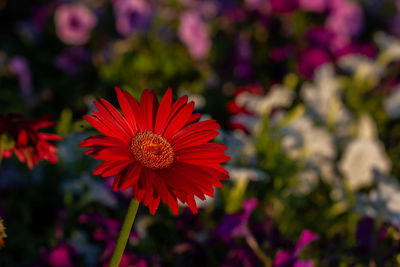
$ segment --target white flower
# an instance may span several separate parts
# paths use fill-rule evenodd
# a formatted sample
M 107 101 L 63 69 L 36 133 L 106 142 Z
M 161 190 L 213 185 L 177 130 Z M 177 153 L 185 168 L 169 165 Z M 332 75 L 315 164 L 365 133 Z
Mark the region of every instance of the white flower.
M 356 190 L 371 184 L 373 179 L 373 169 L 377 170 L 383 173 L 389 173 L 391 166 L 390 160 L 386 154 L 383 144 L 375 138 L 376 132 L 374 123 L 369 117 L 363 116 L 360 121 L 359 126 L 359 134 L 358 138 L 354 140 L 347 146 L 343 156 L 339 164 L 339 169 L 344 175 L 351 189 Z
M 82 195 L 81 202 L 86 203 L 91 203 L 93 202 L 102 204 L 109 207 L 114 208 L 117 206 L 117 200 L 115 196 L 103 181 L 93 179 L 89 174 L 85 173 L 79 179 L 67 180 L 63 183 L 62 187 L 65 193 L 70 193 L 80 195 Z
M 234 167 L 236 166 L 229 165 L 225 165 L 226 170 L 229 172 L 230 180 L 236 181 L 240 180 L 257 181 L 264 181 L 267 179 L 267 175 L 262 171 L 258 169 L 254 168 Z
M 391 62 L 400 60 L 400 40 L 394 37 L 390 36 L 383 32 L 379 32 L 375 34 L 374 39 L 378 46 L 382 51 L 379 56 L 377 60 L 382 66 L 386 66 L 387 65 Z
M 287 107 L 291 105 L 294 97 L 294 93 L 289 89 L 281 85 L 274 85 L 270 90 L 268 94 L 264 96 L 256 95 L 249 92 L 244 92 L 239 95 L 235 101 L 238 106 L 243 107 L 256 114 L 261 116 L 265 114 L 269 114 L 272 108 L 281 107 Z
M 399 118 L 400 116 L 400 86 L 398 86 L 389 96 L 384 102 L 384 108 L 385 110 L 388 114 L 390 118 Z
M 363 82 L 368 81 L 373 84 L 375 84 L 379 81 L 380 77 L 384 71 L 382 66 L 373 60 L 365 56 L 358 54 L 351 54 L 343 57 L 338 60 L 339 67 L 353 74 L 354 78 L 355 79 Z
M 181 91 L 178 93 L 179 97 L 186 95 L 188 96 L 188 102 L 193 101 L 195 105 L 194 108 L 194 110 L 199 110 L 203 108 L 204 108 L 205 104 L 206 104 L 206 100 L 205 100 L 204 96 L 203 96 L 199 94 L 193 94 L 186 91 Z
M 219 130 L 220 134 L 217 138 L 219 138 L 223 144 L 228 147 L 226 154 L 231 157 L 230 162 L 235 163 L 239 162 L 245 165 L 249 164 L 250 165 L 254 164 L 256 160 L 256 150 L 253 138 L 252 138 L 241 131 L 226 132 L 222 130 Z
M 306 194 L 312 191 L 317 184 L 320 176 L 325 181 L 331 183 L 337 178 L 333 170 L 333 161 L 336 156 L 336 149 L 335 149 L 333 136 L 328 133 L 324 128 L 315 126 L 309 116 L 302 115 L 289 123 L 283 130 L 282 148 L 290 158 L 299 160 L 303 165 L 303 169 L 297 176 L 299 184 L 291 190 L 296 194 Z
M 307 116 L 303 115 L 289 123 L 286 127 L 283 128 L 283 134 L 282 145 L 285 152 L 292 158 L 304 158 L 308 161 L 318 161 L 324 159 L 332 159 L 335 157 L 336 153 L 333 142 L 333 137 L 323 128 L 314 126 L 312 120 Z
M 318 120 L 324 122 L 328 122 L 338 126 L 346 125 L 350 119 L 350 114 L 341 101 L 342 90 L 340 80 L 335 76 L 334 67 L 330 62 L 321 66 L 316 70 L 313 83 L 306 83 L 302 86 L 301 95 L 309 112 Z
M 243 126 L 251 133 L 257 132 L 260 128 L 260 118 L 257 116 L 249 114 L 238 114 L 231 116 L 229 120 L 231 124 L 232 123 L 237 125 L 241 125 Z
M 385 220 L 398 227 L 400 227 L 400 185 L 398 181 L 392 177 L 383 174 L 378 172 L 374 172 L 374 177 L 377 183 L 377 188 L 368 194 L 358 195 L 356 200 L 355 209 L 362 214 L 383 220 Z

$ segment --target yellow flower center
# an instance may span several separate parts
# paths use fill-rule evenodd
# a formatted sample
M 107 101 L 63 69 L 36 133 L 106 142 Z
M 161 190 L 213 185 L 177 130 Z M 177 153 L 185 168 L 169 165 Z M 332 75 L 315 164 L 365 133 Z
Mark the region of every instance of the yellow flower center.
M 149 131 L 145 132 L 137 133 L 132 140 L 131 145 L 131 149 L 134 156 L 136 160 L 146 167 L 153 169 L 160 169 L 169 167 L 173 163 L 174 159 L 174 152 L 170 144 L 161 136 L 153 133 Z

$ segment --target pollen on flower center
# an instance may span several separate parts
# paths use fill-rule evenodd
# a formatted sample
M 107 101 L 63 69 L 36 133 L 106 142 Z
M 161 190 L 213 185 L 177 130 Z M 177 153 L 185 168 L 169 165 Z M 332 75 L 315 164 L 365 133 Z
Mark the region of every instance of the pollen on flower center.
M 138 161 L 146 167 L 154 169 L 160 169 L 169 167 L 173 163 L 174 159 L 174 152 L 170 144 L 161 136 L 148 131 L 148 132 L 137 133 L 132 140 L 131 147 L 132 152 L 136 160 Z

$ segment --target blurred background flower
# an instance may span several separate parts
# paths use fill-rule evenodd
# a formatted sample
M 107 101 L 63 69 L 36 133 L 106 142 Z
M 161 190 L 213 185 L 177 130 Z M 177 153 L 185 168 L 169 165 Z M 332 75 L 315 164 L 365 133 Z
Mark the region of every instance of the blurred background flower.
M 95 109 L 93 101 L 101 97 L 116 105 L 117 101 L 113 88 L 117 84 L 138 100 L 145 88 L 153 89 L 160 98 L 170 86 L 175 98 L 187 95 L 195 102 L 195 111 L 201 114 L 201 120 L 214 119 L 222 126 L 214 142 L 226 145 L 231 160 L 225 164 L 231 179 L 223 182 L 223 188 L 214 190 L 215 198 L 195 199 L 200 214 L 193 216 L 185 203 L 179 203 L 176 217 L 165 207 L 160 207 L 156 215 L 151 217 L 141 208 L 121 264 L 128 266 L 399 266 L 399 241 L 400 115 L 400 2 L 396 0 L 246 0 L 234 1 L 212 0 L 200 1 L 106 0 L 36 1 L 0 1 L 0 181 L 0 215 L 6 228 L 7 239 L 0 227 L 0 240 L 5 244 L 0 251 L 0 266 L 107 266 L 127 206 L 134 193 L 130 190 L 112 192 L 112 184 L 91 174 L 97 162 L 85 156 L 78 143 L 95 132 L 81 117 Z

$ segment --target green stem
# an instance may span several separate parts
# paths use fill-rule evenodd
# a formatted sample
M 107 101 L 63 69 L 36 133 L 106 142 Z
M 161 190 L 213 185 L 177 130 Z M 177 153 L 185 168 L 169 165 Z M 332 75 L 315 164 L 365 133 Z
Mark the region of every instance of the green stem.
M 122 226 L 116 245 L 110 262 L 109 267 L 118 267 L 124 251 L 129 237 L 136 214 L 140 203 L 133 198 L 132 199 L 129 206 L 128 211 Z

